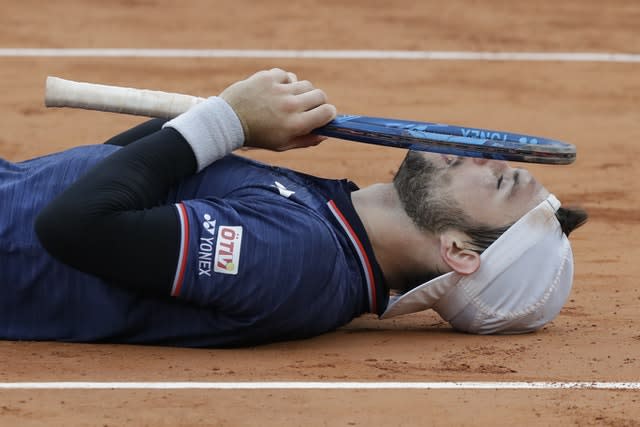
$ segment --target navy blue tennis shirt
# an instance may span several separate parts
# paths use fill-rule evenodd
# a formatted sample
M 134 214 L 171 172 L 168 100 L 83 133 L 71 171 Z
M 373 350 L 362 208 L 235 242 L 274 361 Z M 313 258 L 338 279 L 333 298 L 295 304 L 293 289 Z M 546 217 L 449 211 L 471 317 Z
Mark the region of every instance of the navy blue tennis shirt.
M 358 188 L 348 180 L 328 180 L 264 164 L 235 155 L 228 155 L 172 188 L 164 203 L 174 205 L 180 219 L 180 253 L 170 296 L 153 297 L 122 288 L 68 266 L 50 256 L 41 245 L 34 231 L 34 219 L 45 205 L 91 167 L 120 148 L 109 145 L 91 145 L 17 163 L 0 161 L 0 338 L 14 340 L 56 340 L 82 342 L 110 342 L 197 346 L 233 346 L 305 338 L 336 329 L 363 313 L 382 313 L 388 304 L 388 291 L 363 226 L 352 204 L 350 194 Z M 110 259 L 98 260 L 108 264 Z

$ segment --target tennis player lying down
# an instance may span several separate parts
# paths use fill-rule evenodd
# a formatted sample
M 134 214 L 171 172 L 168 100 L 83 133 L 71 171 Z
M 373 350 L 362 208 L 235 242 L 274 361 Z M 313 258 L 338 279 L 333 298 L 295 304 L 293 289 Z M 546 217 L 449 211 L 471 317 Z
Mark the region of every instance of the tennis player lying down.
M 363 313 L 376 313 L 383 318 L 433 308 L 457 330 L 473 333 L 521 333 L 536 330 L 557 316 L 570 291 L 573 274 L 572 252 L 567 235 L 587 219 L 584 211 L 562 209 L 559 202 L 524 169 L 513 169 L 504 162 L 408 152 L 393 181 L 360 189 L 348 180 L 327 180 L 252 161 L 229 153 L 242 146 L 281 150 L 312 146 L 323 139 L 308 132 L 329 122 L 337 113 L 322 91 L 282 70 L 273 68 L 238 82 L 171 121 L 152 120 L 110 139 L 106 144 L 85 146 L 14 164 L 0 159 L 0 338 L 14 340 L 49 340 L 159 344 L 186 346 L 238 346 L 309 337 L 336 329 Z

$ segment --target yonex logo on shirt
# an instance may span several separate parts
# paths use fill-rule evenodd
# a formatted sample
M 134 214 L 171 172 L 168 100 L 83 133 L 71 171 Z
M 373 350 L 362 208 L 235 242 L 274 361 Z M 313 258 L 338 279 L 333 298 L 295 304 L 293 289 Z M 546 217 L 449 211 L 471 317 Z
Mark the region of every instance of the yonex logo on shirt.
M 285 186 L 277 181 L 275 181 L 274 185 L 278 190 L 280 195 L 281 195 L 289 199 L 291 195 L 295 194 L 295 191 L 288 190 Z
M 203 228 L 212 236 L 208 237 L 200 236 L 198 256 L 198 268 L 199 270 L 198 275 L 200 276 L 204 275 L 211 276 L 211 272 L 213 259 L 213 242 L 215 234 L 216 224 L 216 220 L 213 220 L 210 214 L 204 214 Z
M 198 260 L 199 276 L 205 275 L 207 276 L 211 276 L 211 269 L 213 254 L 213 243 L 214 237 L 201 237 L 199 245 Z
M 203 225 L 204 229 L 208 231 L 211 235 L 215 235 L 216 221 L 217 220 L 212 220 L 212 217 L 208 214 L 204 214 L 204 220 Z

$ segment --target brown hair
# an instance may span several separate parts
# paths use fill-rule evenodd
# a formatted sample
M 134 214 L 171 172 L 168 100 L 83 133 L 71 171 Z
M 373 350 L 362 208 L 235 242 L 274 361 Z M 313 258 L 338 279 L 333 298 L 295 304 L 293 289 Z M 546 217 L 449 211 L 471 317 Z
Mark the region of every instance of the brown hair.
M 463 226 L 460 230 L 464 232 L 470 237 L 469 244 L 473 246 L 472 250 L 480 254 L 486 249 L 506 231 L 512 224 L 502 227 L 493 228 L 480 225 L 480 226 L 470 224 L 468 227 Z M 562 231 L 567 237 L 577 228 L 583 225 L 588 220 L 588 215 L 586 211 L 578 207 L 570 207 L 566 208 L 560 207 L 556 213 L 556 217 L 560 223 Z

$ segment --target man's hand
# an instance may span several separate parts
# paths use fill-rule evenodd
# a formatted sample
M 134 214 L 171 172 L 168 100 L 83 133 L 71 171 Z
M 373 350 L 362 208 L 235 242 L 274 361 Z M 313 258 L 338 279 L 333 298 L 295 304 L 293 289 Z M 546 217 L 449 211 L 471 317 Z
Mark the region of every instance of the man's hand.
M 278 151 L 317 145 L 327 137 L 310 134 L 313 129 L 323 126 L 336 117 L 336 106 L 327 103 L 327 97 L 323 91 L 315 88 L 309 81 L 298 81 L 295 74 L 275 68 L 268 71 L 261 71 L 244 80 L 234 83 L 223 91 L 220 95 L 234 110 L 242 123 L 245 136 L 245 146 L 256 147 Z

